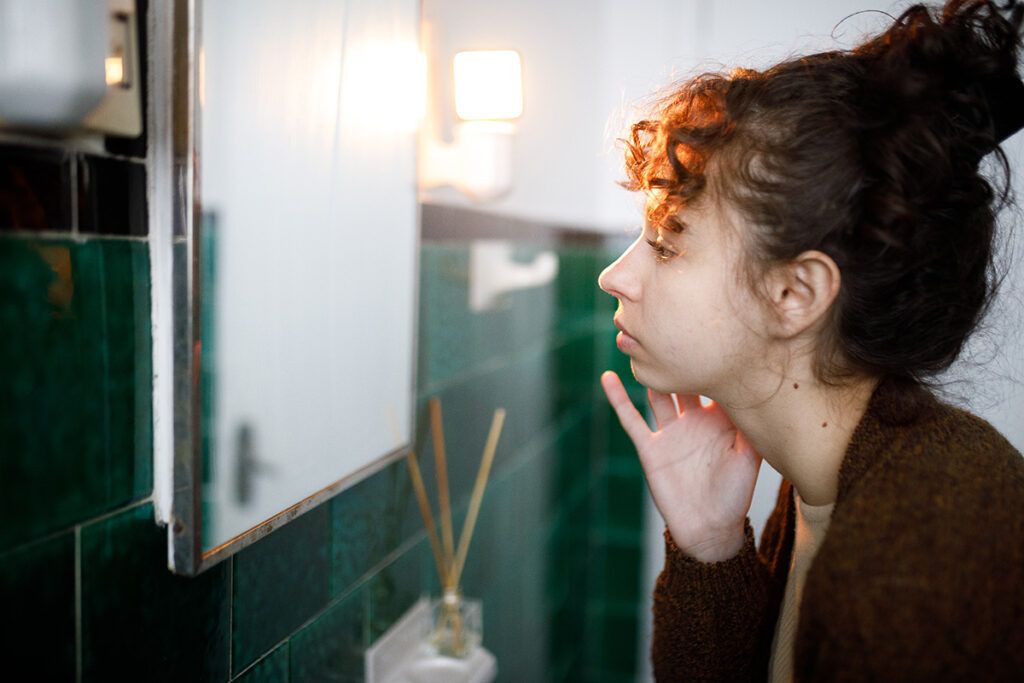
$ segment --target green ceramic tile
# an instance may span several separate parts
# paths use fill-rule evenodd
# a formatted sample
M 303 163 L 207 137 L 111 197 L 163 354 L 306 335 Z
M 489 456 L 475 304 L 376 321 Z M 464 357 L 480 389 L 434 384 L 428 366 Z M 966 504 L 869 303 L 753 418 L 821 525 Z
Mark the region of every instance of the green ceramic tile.
M 1 622 L 4 636 L 0 641 L 0 656 L 8 670 L 30 672 L 34 680 L 73 680 L 75 676 L 75 543 L 73 531 L 0 555 L 0 602 L 3 606 Z
M 149 286 L 147 244 L 140 242 L 101 240 L 84 242 L 28 240 L 5 236 L 0 239 L 0 328 L 7 332 L 0 336 L 0 404 L 10 407 L 0 413 L 0 442 L 5 444 L 5 457 L 0 460 L 0 495 L 7 503 L 12 515 L 0 529 L 0 550 L 60 529 L 151 493 L 152 483 Z
M 402 459 L 334 497 L 330 502 L 332 560 L 331 565 L 331 595 L 336 596 L 345 592 L 359 579 L 403 543 L 404 539 L 418 532 L 422 525 L 419 519 L 406 462 Z
M 522 351 L 551 336 L 556 318 L 556 298 L 553 285 L 521 289 L 504 294 L 487 310 L 476 312 L 469 308 L 469 275 L 470 249 L 467 243 L 436 243 L 424 242 L 421 252 L 420 326 L 419 339 L 419 366 L 420 386 L 429 388 L 448 381 L 487 363 Z M 537 247 L 521 245 L 515 255 L 527 261 L 541 250 Z
M 494 462 L 492 476 L 513 465 L 517 451 L 551 424 L 555 418 L 551 382 L 550 356 L 542 346 L 535 351 L 522 354 L 490 371 L 447 386 L 439 394 L 445 426 L 446 452 L 450 471 L 452 499 L 456 502 L 461 498 L 468 499 L 490 427 L 494 411 L 499 407 L 505 408 L 506 416 Z M 425 429 L 417 438 L 421 460 L 431 461 L 434 457 L 431 437 Z M 428 414 L 427 401 L 430 396 L 421 394 L 418 409 L 421 415 Z
M 290 640 L 290 670 L 292 683 L 354 683 L 364 681 L 364 652 L 366 648 L 365 626 L 366 612 L 366 594 L 363 587 L 354 591 L 328 609 L 314 621 L 295 633 Z
M 645 487 L 645 481 L 641 472 L 609 472 L 605 478 L 605 484 L 607 488 L 606 498 L 608 507 L 607 521 L 610 527 L 627 530 L 642 530 L 643 526 Z
M 602 680 L 613 680 L 632 681 L 635 674 L 638 653 L 637 649 L 638 617 L 634 615 L 624 615 L 606 614 L 603 619 L 602 647 L 597 661 L 601 662 L 601 668 L 604 674 L 611 677 Z
M 595 419 L 606 428 L 600 438 L 606 442 L 601 452 L 635 454 L 635 448 L 622 428 L 617 416 L 608 403 L 603 391 L 599 387 L 600 374 L 606 370 L 613 370 L 619 375 L 633 403 L 642 414 L 646 414 L 648 405 L 645 387 L 639 384 L 633 376 L 629 363 L 629 357 L 617 350 L 613 342 L 615 331 L 613 327 L 607 334 L 607 339 L 602 339 L 599 333 L 595 341 L 595 372 L 598 382 L 598 388 L 595 392 Z M 653 420 L 648 422 L 653 426 Z
M 239 672 L 291 634 L 328 604 L 330 575 L 330 508 L 325 504 L 308 511 L 237 554 L 234 559 L 232 658 L 233 671 Z
M 623 428 L 617 416 L 611 408 L 606 404 L 598 404 L 596 410 L 606 429 L 605 447 L 600 455 L 606 458 L 621 455 L 625 457 L 636 458 L 636 447 Z M 647 407 L 646 397 L 638 392 L 630 391 L 630 396 L 634 404 L 641 413 L 646 415 Z M 652 420 L 647 420 L 650 427 L 654 426 Z
M 602 247 L 596 248 L 591 251 L 593 273 L 593 277 L 596 284 L 602 272 L 618 257 L 628 244 L 624 242 L 622 248 L 618 249 L 614 255 L 610 254 Z M 615 299 L 598 288 L 598 292 L 594 301 L 594 309 L 597 313 L 602 314 L 609 310 L 614 310 L 616 303 Z
M 546 545 L 548 550 L 547 591 L 549 598 L 558 606 L 569 594 L 577 601 L 582 602 L 581 593 L 588 584 L 588 570 L 594 561 L 591 557 L 593 551 L 589 543 L 590 529 L 585 522 L 589 499 L 584 499 L 577 503 L 575 508 L 562 516 L 552 530 Z M 584 523 L 572 523 L 575 515 L 584 518 Z
M 595 331 L 599 340 L 597 360 L 600 371 L 612 370 L 620 375 L 628 389 L 637 384 L 632 374 L 630 357 L 618 349 L 615 341 L 618 331 L 613 322 L 617 303 L 603 315 L 599 314 L 595 317 L 597 323 Z
M 505 476 L 489 484 L 483 499 L 464 567 L 462 579 L 462 589 L 467 596 L 484 597 L 503 581 L 503 574 L 509 565 L 516 566 L 526 550 L 524 530 L 521 523 L 523 508 L 518 496 L 522 488 L 520 480 L 514 476 Z M 432 583 L 433 594 L 437 595 L 436 583 Z
M 229 562 L 219 563 L 196 577 L 177 576 L 167 569 L 167 530 L 155 524 L 152 504 L 146 503 L 86 526 L 81 529 L 81 561 L 83 681 L 137 680 L 158 681 L 225 681 L 228 677 L 229 601 Z
M 573 683 L 582 680 L 577 674 L 581 667 L 581 663 L 582 653 L 576 650 L 569 650 L 553 653 L 554 658 L 549 664 L 549 669 L 545 680 L 549 683 Z
M 131 331 L 135 341 L 134 358 L 123 361 L 133 363 L 135 380 L 133 396 L 134 404 L 134 451 L 135 455 L 132 494 L 133 501 L 152 495 L 153 490 L 152 453 L 153 449 L 152 426 L 153 422 L 152 411 L 152 341 L 151 310 L 151 287 L 142 285 L 150 282 L 150 267 L 148 245 L 133 242 L 131 248 L 133 281 L 143 292 L 135 292 L 132 297 L 134 319 Z
M 624 546 L 609 543 L 604 550 L 605 573 L 604 578 L 604 600 L 615 602 L 635 602 L 640 598 L 641 583 L 642 554 L 639 546 Z
M 587 411 L 570 418 L 559 435 L 554 456 L 555 481 L 551 490 L 552 500 L 548 503 L 553 509 L 577 499 L 581 494 L 580 489 L 588 487 L 592 476 L 590 464 L 592 450 L 598 446 L 593 440 L 593 412 Z
M 589 405 L 597 398 L 605 400 L 599 382 L 600 372 L 604 369 L 597 367 L 595 360 L 596 340 L 593 334 L 578 335 L 564 342 L 553 351 L 555 373 L 553 377 L 556 382 L 554 388 L 557 414 L 565 414 L 582 405 Z
M 576 675 L 580 670 L 580 662 L 585 652 L 586 631 L 589 626 L 584 608 L 583 601 L 570 596 L 555 609 L 550 622 L 548 649 L 549 667 L 552 674 L 550 680 L 579 680 Z
M 289 644 L 287 640 L 250 668 L 233 680 L 242 683 L 289 683 Z
M 596 506 L 596 498 L 592 487 L 580 500 L 567 509 L 564 514 L 564 522 L 566 531 L 574 542 L 582 541 L 588 543 L 593 526 L 593 511 Z
M 598 251 L 593 248 L 579 248 L 563 247 L 558 250 L 559 260 L 559 269 L 556 285 L 559 312 L 558 319 L 558 329 L 564 333 L 569 333 L 592 324 L 598 298 L 611 298 L 600 290 L 597 281 L 600 271 L 598 264 Z
M 564 342 L 558 349 L 559 353 L 558 362 L 559 381 L 565 383 L 581 383 L 587 385 L 600 373 L 595 374 L 596 363 L 595 354 L 595 331 L 583 334 L 578 334 Z
M 547 657 L 546 651 L 549 627 L 544 618 L 545 612 L 542 601 L 545 555 L 537 549 L 521 549 L 506 564 L 505 569 L 492 584 L 483 591 L 483 643 L 494 655 L 499 663 L 499 679 L 505 681 L 528 681 L 543 680 Z
M 519 583 L 519 598 L 522 603 L 522 620 L 520 626 L 522 645 L 514 648 L 522 660 L 522 673 L 517 680 L 540 680 L 544 677 L 548 655 L 547 648 L 550 638 L 550 624 L 546 619 L 545 593 L 546 567 L 547 559 L 542 545 L 530 542 L 530 551 L 523 557 L 516 572 Z M 512 655 L 512 648 L 508 649 L 506 657 Z M 498 647 L 492 639 L 486 642 Z
M 517 522 L 528 543 L 535 539 L 547 538 L 547 526 L 551 521 L 554 512 L 549 506 L 554 496 L 552 492 L 555 483 L 558 452 L 557 447 L 558 433 L 553 430 L 549 432 L 550 440 L 525 458 L 512 475 L 516 485 L 516 504 L 521 512 Z
M 468 310 L 468 247 L 464 244 L 424 244 L 421 275 L 419 418 L 415 445 L 430 493 L 434 492 L 433 448 L 427 428 L 427 399 L 438 394 L 443 404 L 449 475 L 457 526 L 464 511 L 493 409 L 501 404 L 509 413 L 463 576 L 464 594 L 484 600 L 484 642 L 499 658 L 499 680 L 584 680 L 582 662 L 599 657 L 605 631 L 603 611 L 593 619 L 587 603 L 606 604 L 607 577 L 622 575 L 622 567 L 608 563 L 604 546 L 591 547 L 595 532 L 605 528 L 609 516 L 630 522 L 635 485 L 616 499 L 614 511 L 607 506 L 610 485 L 643 483 L 627 470 L 613 468 L 615 482 L 606 478 L 610 460 L 616 453 L 636 459 L 631 441 L 612 432 L 612 416 L 597 381 L 602 369 L 616 368 L 638 401 L 644 390 L 632 379 L 628 358 L 615 349 L 612 316 L 617 302 L 595 286 L 599 271 L 619 254 L 604 249 L 560 247 L 560 272 L 552 286 L 505 296 L 494 310 L 475 314 Z M 410 592 L 392 614 L 370 621 L 374 635 L 390 624 L 413 597 Z M 437 592 L 432 556 L 425 553 L 429 591 Z M 352 547 L 379 542 L 357 530 Z M 386 519 L 389 504 L 362 506 Z M 374 558 L 391 550 L 386 542 L 368 555 Z M 379 483 L 377 496 L 388 496 L 387 487 Z M 525 247 L 521 254 L 528 258 L 536 247 Z
M 574 680 L 582 680 L 588 683 L 633 683 L 636 679 L 636 672 L 625 670 L 621 671 L 613 670 L 595 670 L 591 669 L 583 671 L 583 678 Z
M 369 643 L 371 644 L 407 612 L 410 607 L 423 595 L 429 594 L 428 583 L 432 574 L 436 574 L 428 541 L 424 538 L 385 567 L 372 578 L 366 587 L 369 597 Z

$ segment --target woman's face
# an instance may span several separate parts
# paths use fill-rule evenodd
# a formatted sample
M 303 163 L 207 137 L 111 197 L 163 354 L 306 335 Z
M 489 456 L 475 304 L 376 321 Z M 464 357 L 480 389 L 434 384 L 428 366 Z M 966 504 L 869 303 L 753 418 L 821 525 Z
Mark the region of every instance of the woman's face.
M 761 305 L 736 281 L 740 244 L 728 224 L 744 227 L 733 212 L 725 223 L 724 209 L 711 202 L 702 202 L 703 206 L 685 207 L 676 216 L 685 226 L 682 234 L 648 225 L 633 244 L 599 276 L 599 286 L 619 301 L 615 322 L 622 332 L 616 337 L 619 349 L 630 356 L 633 373 L 640 383 L 658 391 L 705 395 L 714 398 L 743 380 L 743 374 L 766 365 L 766 341 L 753 331 L 764 329 Z

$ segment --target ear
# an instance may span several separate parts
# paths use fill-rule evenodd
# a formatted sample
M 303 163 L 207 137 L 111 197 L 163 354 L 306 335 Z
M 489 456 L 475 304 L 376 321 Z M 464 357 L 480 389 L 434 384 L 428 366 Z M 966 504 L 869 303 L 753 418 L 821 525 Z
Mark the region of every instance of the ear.
M 776 268 L 769 279 L 768 286 L 771 306 L 775 315 L 776 333 L 782 337 L 791 337 L 801 334 L 823 319 L 838 294 L 841 280 L 840 270 L 831 257 L 820 251 L 809 249 L 791 261 Z

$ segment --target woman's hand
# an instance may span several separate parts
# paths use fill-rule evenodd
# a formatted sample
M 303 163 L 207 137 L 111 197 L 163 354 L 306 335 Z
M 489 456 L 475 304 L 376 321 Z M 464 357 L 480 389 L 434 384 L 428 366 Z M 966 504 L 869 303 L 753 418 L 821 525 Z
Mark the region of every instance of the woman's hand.
M 677 546 L 686 554 L 706 562 L 728 559 L 738 553 L 744 543 L 744 523 L 749 510 L 760 466 L 761 459 L 717 403 L 703 408 L 698 395 L 676 395 L 681 409 L 677 411 L 670 394 L 648 390 L 648 396 L 659 428 L 653 433 L 633 404 L 616 372 L 608 371 L 601 375 L 601 384 L 624 429 L 635 445 L 653 498 Z

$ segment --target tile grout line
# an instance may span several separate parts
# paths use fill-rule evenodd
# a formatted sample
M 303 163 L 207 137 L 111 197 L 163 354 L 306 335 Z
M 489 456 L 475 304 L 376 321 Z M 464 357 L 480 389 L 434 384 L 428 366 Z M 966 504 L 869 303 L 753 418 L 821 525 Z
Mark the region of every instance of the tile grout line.
M 124 235 L 100 233 L 45 230 L 26 232 L 14 232 L 0 230 L 0 236 L 12 239 L 20 239 L 28 241 L 43 240 L 67 240 L 79 244 L 92 240 L 113 241 L 124 241 L 145 243 L 149 241 L 149 235 Z
M 283 642 L 290 640 L 291 636 L 313 623 L 321 616 L 353 595 L 356 591 L 370 583 L 374 577 L 415 547 L 418 543 L 426 538 L 426 532 L 423 528 L 407 539 L 384 557 L 362 575 L 347 586 L 345 591 L 341 593 L 336 597 L 329 600 L 326 605 L 301 624 L 290 634 L 277 643 L 271 650 L 275 649 Z
M 387 567 L 413 548 L 421 541 L 427 537 L 425 529 L 420 529 L 417 533 L 407 539 L 374 565 L 361 576 L 349 584 L 344 592 L 329 600 L 326 605 L 311 616 L 287 635 L 277 642 L 250 664 L 236 674 L 230 675 L 229 680 L 233 681 L 237 680 L 284 645 L 290 646 L 290 641 L 292 637 L 313 623 L 331 609 L 350 597 L 360 588 L 368 584 L 373 578 Z M 289 675 L 291 658 L 290 651 L 288 655 Z M 364 604 L 364 616 L 368 606 Z M 364 641 L 368 636 L 368 630 L 364 635 Z M 364 600 L 368 600 L 368 596 L 364 596 Z
M 152 495 L 136 500 L 114 509 L 75 523 L 70 526 L 24 542 L 0 551 L 0 558 L 55 539 L 69 532 L 77 533 L 78 527 L 85 527 L 108 519 L 143 505 L 148 502 L 152 502 Z
M 239 680 L 259 665 L 281 649 L 290 647 L 290 636 L 287 636 L 261 655 L 255 660 L 238 673 L 233 675 L 229 675 L 229 683 Z M 289 678 L 290 676 L 290 650 L 286 660 L 289 664 Z
M 524 359 L 559 349 L 571 343 L 601 332 L 594 329 L 581 327 L 581 329 L 550 335 L 525 347 L 503 355 L 495 356 L 461 370 L 453 376 L 435 380 L 418 389 L 416 394 L 423 395 L 441 392 L 449 388 L 506 368 Z
M 74 531 L 75 542 L 74 547 L 74 584 L 75 596 L 74 600 L 75 620 L 75 666 L 76 670 L 75 679 L 78 683 L 81 683 L 83 674 L 82 629 L 82 611 L 81 562 L 81 525 L 76 525 Z

